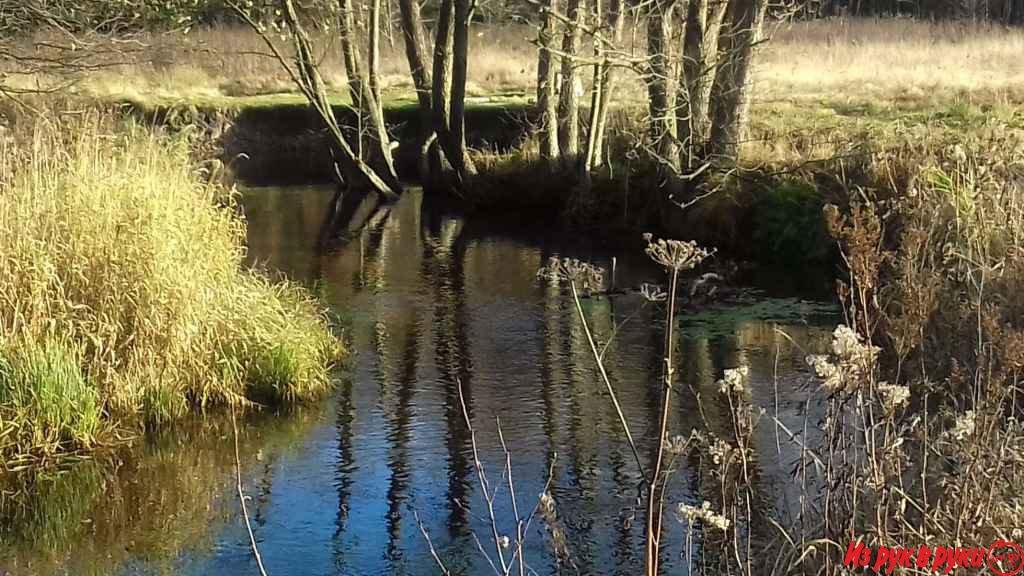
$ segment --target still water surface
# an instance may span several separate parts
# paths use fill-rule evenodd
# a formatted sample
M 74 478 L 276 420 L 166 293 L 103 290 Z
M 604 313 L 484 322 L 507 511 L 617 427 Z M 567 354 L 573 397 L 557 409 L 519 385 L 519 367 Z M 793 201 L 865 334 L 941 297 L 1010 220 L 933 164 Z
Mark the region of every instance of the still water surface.
M 257 539 L 270 576 L 409 574 L 438 574 L 416 517 L 453 573 L 493 574 L 474 541 L 474 533 L 488 546 L 489 526 L 457 394 L 460 380 L 492 485 L 502 485 L 495 503 L 503 534 L 514 534 L 510 500 L 501 474 L 504 458 L 497 432 L 499 421 L 510 450 L 520 511 L 532 510 L 551 470 L 553 493 L 571 553 L 571 565 L 558 566 L 542 522 L 531 526 L 525 557 L 535 573 L 636 574 L 642 565 L 642 511 L 635 505 L 639 476 L 565 290 L 536 279 L 536 271 L 551 256 L 572 256 L 606 266 L 617 257 L 617 282 L 624 287 L 665 280 L 643 254 L 641 244 L 612 249 L 519 222 L 456 217 L 429 209 L 418 192 L 368 219 L 367 227 L 330 255 L 314 250 L 329 191 L 314 188 L 252 189 L 244 197 L 252 261 L 309 284 L 339 316 L 355 353 L 334 394 L 323 402 L 283 415 L 262 414 L 247 420 L 241 440 L 242 470 Z M 234 454 L 229 424 L 217 418 L 191 423 L 147 441 L 127 455 L 79 465 L 1 507 L 0 568 L 20 574 L 257 574 L 234 491 Z M 705 427 L 696 403 L 700 394 L 710 428 L 724 433 L 729 425 L 713 384 L 726 368 L 748 364 L 753 403 L 767 410 L 757 431 L 758 505 L 771 515 L 793 508 L 799 489 L 790 477 L 795 456 L 770 423 L 773 415 L 796 432 L 804 428 L 811 388 L 803 355 L 823 349 L 837 320 L 835 306 L 806 298 L 774 281 L 723 303 L 684 311 L 678 316 L 677 368 L 683 392 L 673 396 L 671 427 L 678 434 Z M 606 354 L 608 369 L 644 458 L 654 459 L 663 323 L 661 308 L 630 294 L 585 300 L 585 312 L 601 343 L 616 335 Z M 703 501 L 699 475 L 685 461 L 671 481 L 670 503 Z M 664 557 L 669 573 L 685 572 L 682 526 L 671 520 Z

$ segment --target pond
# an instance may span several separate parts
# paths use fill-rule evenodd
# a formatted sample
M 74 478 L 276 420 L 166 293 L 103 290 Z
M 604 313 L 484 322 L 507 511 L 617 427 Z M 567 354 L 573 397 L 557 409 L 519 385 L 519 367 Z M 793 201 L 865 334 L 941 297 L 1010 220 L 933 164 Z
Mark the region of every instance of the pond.
M 240 462 L 254 533 L 270 576 L 409 574 L 439 574 L 423 531 L 453 574 L 493 574 L 475 539 L 492 552 L 493 539 L 459 397 L 460 386 L 491 487 L 498 489 L 493 505 L 502 535 L 516 533 L 498 427 L 510 451 L 518 508 L 526 516 L 549 481 L 570 556 L 561 560 L 551 551 L 551 525 L 536 519 L 529 528 L 525 558 L 534 573 L 637 574 L 643 564 L 643 510 L 637 503 L 639 473 L 595 364 L 567 290 L 537 278 L 537 270 L 552 256 L 575 257 L 609 268 L 615 258 L 616 283 L 627 288 L 665 278 L 645 256 L 639 239 L 604 246 L 535 222 L 462 217 L 433 208 L 418 191 L 368 218 L 365 228 L 328 254 L 314 249 L 330 191 L 318 187 L 247 190 L 243 198 L 252 261 L 308 284 L 338 316 L 354 353 L 333 394 L 322 402 L 286 413 L 253 415 L 240 422 Z M 23 574 L 258 574 L 235 491 L 235 454 L 230 421 L 215 417 L 189 422 L 141 441 L 130 451 L 81 463 L 36 483 L 27 492 L 0 496 L 0 573 Z M 673 396 L 670 426 L 674 435 L 704 428 L 724 432 L 729 425 L 714 384 L 726 368 L 748 365 L 752 403 L 766 410 L 755 433 L 758 505 L 769 513 L 792 510 L 801 493 L 791 474 L 797 455 L 775 419 L 794 432 L 815 426 L 814 386 L 802 358 L 825 348 L 839 316 L 824 290 L 805 291 L 803 275 L 750 275 L 751 288 L 730 293 L 728 300 L 685 309 L 676 317 L 679 393 Z M 622 294 L 584 299 L 583 310 L 605 353 L 605 362 L 644 460 L 654 460 L 664 333 L 663 308 L 628 290 Z M 684 460 L 671 478 L 668 505 L 702 502 L 701 476 Z M 685 571 L 684 527 L 669 516 L 663 561 L 671 574 Z

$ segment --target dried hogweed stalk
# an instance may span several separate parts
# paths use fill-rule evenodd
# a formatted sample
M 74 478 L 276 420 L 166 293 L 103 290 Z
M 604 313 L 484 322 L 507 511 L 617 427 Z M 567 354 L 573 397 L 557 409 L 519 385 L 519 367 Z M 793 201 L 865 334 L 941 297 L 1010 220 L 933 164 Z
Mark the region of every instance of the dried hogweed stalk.
M 717 468 L 712 471 L 720 472 L 722 468 L 728 466 L 734 455 L 738 454 L 738 449 L 733 446 L 713 433 L 703 433 L 694 429 L 690 435 L 701 447 Z
M 548 260 L 548 265 L 539 269 L 537 274 L 538 278 L 553 280 L 559 282 L 571 282 L 580 290 L 584 292 L 592 292 L 604 290 L 604 269 L 576 259 L 552 257 Z
M 684 455 L 689 451 L 690 443 L 694 437 L 691 433 L 690 437 L 679 435 L 675 436 L 668 441 L 666 448 L 667 453 L 676 457 Z
M 693 241 L 687 241 L 656 239 L 649 233 L 645 233 L 643 236 L 648 245 L 645 250 L 648 255 L 652 260 L 666 268 L 677 271 L 693 269 L 705 259 L 713 254 L 713 252 L 700 247 Z

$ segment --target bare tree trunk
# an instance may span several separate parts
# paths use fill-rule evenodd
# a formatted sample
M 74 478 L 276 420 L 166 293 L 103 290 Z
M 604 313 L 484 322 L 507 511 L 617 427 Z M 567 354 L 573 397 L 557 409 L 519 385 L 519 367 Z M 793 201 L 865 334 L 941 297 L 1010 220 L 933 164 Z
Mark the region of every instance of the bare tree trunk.
M 687 9 L 680 95 L 678 122 L 679 138 L 683 145 L 684 164 L 692 168 L 694 157 L 699 155 L 706 143 L 710 126 L 710 100 L 718 59 L 718 48 L 721 26 L 728 4 L 727 0 L 691 0 Z
M 431 107 L 431 91 L 430 76 L 426 62 L 426 42 L 422 17 L 418 0 L 399 0 L 400 22 L 406 49 L 406 55 L 419 104 L 421 108 L 429 111 Z
M 448 156 L 462 185 L 470 178 L 476 175 L 476 169 L 466 150 L 465 123 L 465 108 L 466 86 L 468 75 L 469 28 L 472 17 L 474 0 L 455 0 L 454 17 L 453 62 L 450 116 L 451 139 L 456 148 L 453 152 L 455 157 Z
M 569 0 L 567 5 L 569 24 L 564 32 L 562 50 L 562 76 L 559 106 L 559 143 L 563 161 L 570 162 L 575 161 L 579 154 L 579 100 L 580 82 L 576 68 L 576 59 L 580 48 L 585 10 L 585 0 Z
M 645 79 L 648 90 L 651 137 L 654 143 L 654 153 L 660 167 L 666 172 L 678 172 L 678 163 L 676 113 L 675 106 L 676 94 L 671 53 L 669 45 L 672 37 L 672 19 L 674 0 L 652 0 L 647 18 L 648 68 Z
M 606 129 L 608 116 L 614 85 L 614 70 L 607 59 L 607 50 L 603 50 L 603 73 L 600 80 L 600 87 L 599 108 L 595 131 L 593 155 L 589 162 L 593 166 L 601 166 L 603 162 L 602 152 Z M 611 32 L 609 40 L 616 49 L 620 45 L 624 27 L 626 6 L 624 0 L 611 0 L 608 28 Z
M 446 154 L 450 153 L 450 108 L 453 36 L 452 31 L 454 16 L 454 9 L 453 0 L 441 0 L 435 31 L 435 37 L 433 61 L 432 88 L 432 98 L 434 130 Z
M 420 157 L 418 162 L 421 182 L 429 189 L 443 168 L 443 162 L 440 156 L 440 146 L 436 139 L 432 118 L 432 89 L 426 54 L 427 44 L 422 17 L 418 0 L 399 0 L 400 23 L 405 45 L 406 55 L 417 96 L 420 112 L 420 129 L 418 145 Z
M 585 150 L 584 161 L 580 164 L 581 178 L 589 188 L 590 180 L 590 173 L 594 164 L 594 156 L 600 145 L 597 139 L 602 105 L 601 101 L 604 94 L 605 77 L 608 64 L 604 59 L 605 47 L 596 34 L 593 40 L 594 63 L 592 79 L 590 111 L 587 136 L 587 145 Z M 604 27 L 602 9 L 603 0 L 595 0 L 595 28 L 599 36 Z
M 381 115 L 383 117 L 381 97 L 381 90 L 379 78 L 380 62 L 380 22 L 381 0 L 372 0 L 371 4 L 370 21 L 370 31 L 368 55 L 369 63 L 369 79 L 370 89 L 374 97 Z
M 542 9 L 543 22 L 538 33 L 538 56 L 537 106 L 541 114 L 540 145 L 541 157 L 550 160 L 556 160 L 559 156 L 558 122 L 557 73 L 558 57 L 552 51 L 558 26 L 554 15 L 559 9 L 559 0 L 547 0 Z
M 345 137 L 330 105 L 325 85 L 316 67 L 308 35 L 299 20 L 292 0 L 281 0 L 282 11 L 295 48 L 296 69 L 292 68 L 285 57 L 261 27 L 242 9 L 235 7 L 236 12 L 260 35 L 324 122 L 331 137 L 342 178 L 351 189 L 368 188 L 389 199 L 396 199 L 402 190 L 400 183 L 383 178 L 354 151 Z
M 471 15 L 470 0 L 442 0 L 437 24 L 434 51 L 432 99 L 434 115 L 434 129 L 446 158 L 454 170 L 460 186 L 465 185 L 470 177 L 475 174 L 475 168 L 466 153 L 464 124 L 465 100 L 465 89 L 468 61 L 468 26 Z
M 750 73 L 756 45 L 760 39 L 767 4 L 767 0 L 736 0 L 730 5 L 727 18 L 729 29 L 723 33 L 720 43 L 720 52 L 725 58 L 718 68 L 712 93 L 712 124 L 709 144 L 713 154 L 732 158 L 736 158 L 739 143 L 744 136 L 749 111 Z
M 394 166 L 391 152 L 390 139 L 387 133 L 381 104 L 363 75 L 359 53 L 356 43 L 356 34 L 354 22 L 352 0 L 339 0 L 339 24 L 340 42 L 345 64 L 351 98 L 360 118 L 360 123 L 366 122 L 366 131 L 360 126 L 360 143 L 366 135 L 366 141 L 369 145 L 369 161 L 384 180 L 388 181 L 392 188 L 401 188 Z M 371 52 L 376 52 L 379 38 L 371 34 Z M 372 27 L 371 32 L 379 33 L 379 27 Z

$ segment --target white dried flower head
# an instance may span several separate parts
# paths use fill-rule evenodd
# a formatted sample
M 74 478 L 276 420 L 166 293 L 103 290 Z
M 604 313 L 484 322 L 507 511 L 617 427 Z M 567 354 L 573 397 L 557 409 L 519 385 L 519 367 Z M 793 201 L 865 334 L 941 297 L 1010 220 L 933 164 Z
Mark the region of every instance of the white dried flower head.
M 862 342 L 860 335 L 846 325 L 839 325 L 834 329 L 830 355 L 809 355 L 806 359 L 807 364 L 812 367 L 825 388 L 833 393 L 844 392 L 855 392 L 863 388 L 869 381 L 878 357 L 879 348 Z
M 956 419 L 953 428 L 946 430 L 943 436 L 948 441 L 952 440 L 961 441 L 970 436 L 974 433 L 976 426 L 976 416 L 974 410 L 969 410 Z
M 732 445 L 718 437 L 714 437 L 709 443 L 707 447 L 707 451 L 712 460 L 715 465 L 721 465 L 729 460 L 729 458 L 734 449 Z
M 883 407 L 887 413 L 893 413 L 899 408 L 907 404 L 910 397 L 910 390 L 908 387 L 899 385 L 890 385 L 884 382 L 880 382 L 876 387 L 880 397 Z
M 498 542 L 501 547 L 501 548 L 505 549 L 509 548 L 510 542 L 510 540 L 508 536 L 503 535 L 498 538 Z
M 667 300 L 668 296 L 667 292 L 659 285 L 643 283 L 640 288 L 640 293 L 643 298 L 650 302 L 659 302 Z
M 558 282 L 570 282 L 575 284 L 580 291 L 587 292 L 604 290 L 604 270 L 597 266 L 576 259 L 552 257 L 548 260 L 548 265 L 539 269 L 537 274 L 538 278 L 554 280 Z
M 833 333 L 832 348 L 833 353 L 837 356 L 842 357 L 848 356 L 856 353 L 860 346 L 860 339 L 859 335 L 846 325 L 841 324 L 835 328 Z
M 966 162 L 967 158 L 967 155 L 963 147 L 959 144 L 957 144 L 952 147 L 950 151 L 950 155 L 956 162 L 961 163 Z
M 539 501 L 541 507 L 547 510 L 554 510 L 555 506 L 554 500 L 549 492 L 544 492 L 540 494 Z
M 688 242 L 676 240 L 656 239 L 649 233 L 645 233 L 643 237 L 649 243 L 645 250 L 652 260 L 668 269 L 679 271 L 691 269 L 695 267 L 714 252 L 699 247 L 693 240 Z
M 810 355 L 806 357 L 806 363 L 812 368 L 819 379 L 821 379 L 825 388 L 831 391 L 837 391 L 843 388 L 843 381 L 842 374 L 838 366 L 832 362 L 827 355 Z
M 746 380 L 749 373 L 749 367 L 745 364 L 736 368 L 726 369 L 723 374 L 723 378 L 717 382 L 721 393 L 733 392 L 737 394 L 743 393 L 746 389 Z
M 711 507 L 710 502 L 704 501 L 701 507 L 680 503 L 677 508 L 677 515 L 680 521 L 690 525 L 698 521 L 702 521 L 707 526 L 723 531 L 727 530 L 730 525 L 730 520 L 723 515 L 715 512 Z
M 686 452 L 690 442 L 690 437 L 685 437 L 681 435 L 676 435 L 670 439 L 666 446 L 666 450 L 670 455 L 677 456 L 683 455 Z

